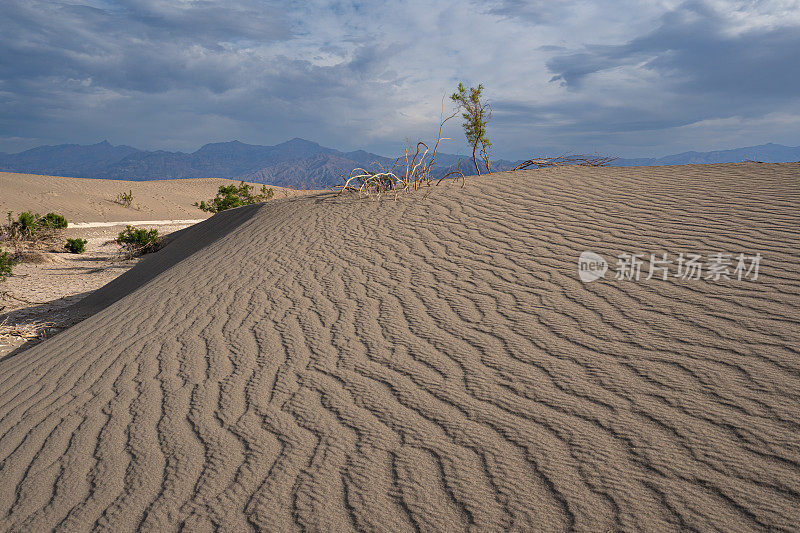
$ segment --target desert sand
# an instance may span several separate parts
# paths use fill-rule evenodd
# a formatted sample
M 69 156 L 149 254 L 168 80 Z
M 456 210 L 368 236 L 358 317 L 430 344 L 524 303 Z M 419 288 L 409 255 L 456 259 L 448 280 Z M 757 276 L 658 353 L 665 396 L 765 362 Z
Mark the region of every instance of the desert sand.
M 77 304 L 89 318 L 38 345 L 0 361 L 0 531 L 170 531 L 183 528 L 189 531 L 423 531 L 798 530 L 800 495 L 800 164 L 736 164 L 636 168 L 562 168 L 498 174 L 435 186 L 429 193 L 378 201 L 323 193 L 277 200 L 224 212 L 175 234 L 168 245 Z M 757 280 L 614 279 L 613 274 L 587 284 L 578 279 L 577 258 L 585 250 L 611 259 L 623 253 L 759 253 L 763 256 Z
M 0 212 L 4 216 L 8 211 L 18 212 L 32 210 L 44 214 L 51 211 L 62 214 L 72 223 L 81 223 L 168 220 L 193 220 L 207 218 L 211 215 L 193 206 L 194 202 L 214 197 L 220 186 L 241 183 L 233 180 L 213 178 L 185 179 L 146 181 L 131 181 L 73 178 L 4 172 L 0 172 Z M 132 207 L 126 207 L 114 201 L 120 193 L 133 192 Z M 271 186 L 279 198 L 296 194 L 300 191 Z M 262 184 L 252 184 L 257 192 Z
M 0 285 L 0 358 L 31 345 L 78 322 L 84 316 L 71 305 L 135 265 L 137 260 L 122 260 L 119 248 L 112 241 L 126 225 L 157 229 L 162 237 L 212 216 L 192 205 L 196 201 L 212 198 L 220 186 L 241 183 L 223 179 L 184 179 L 144 182 L 73 178 L 0 172 L 0 212 L 17 214 L 29 210 L 43 214 L 51 211 L 63 214 L 71 221 L 63 237 L 84 238 L 88 241 L 86 253 L 78 256 L 67 253 L 60 245 L 42 248 L 35 264 L 21 262 L 14 269 L 14 275 Z M 287 197 L 310 192 L 272 186 L 277 197 Z M 113 201 L 122 192 L 133 192 L 134 201 L 129 208 Z M 257 192 L 262 185 L 251 184 Z
M 13 274 L 0 284 L 0 359 L 19 350 L 23 350 L 73 325 L 87 316 L 74 304 L 131 268 L 139 261 L 138 257 L 130 258 L 113 240 L 125 226 L 115 222 L 88 223 L 91 227 L 68 228 L 62 237 L 75 237 L 87 240 L 85 252 L 79 255 L 69 253 L 58 244 L 39 246 L 40 250 L 33 254 L 33 260 L 21 261 L 13 267 Z M 190 225 L 186 223 L 152 224 L 137 221 L 132 223 L 138 227 L 158 229 L 160 236 L 169 239 L 171 234 Z

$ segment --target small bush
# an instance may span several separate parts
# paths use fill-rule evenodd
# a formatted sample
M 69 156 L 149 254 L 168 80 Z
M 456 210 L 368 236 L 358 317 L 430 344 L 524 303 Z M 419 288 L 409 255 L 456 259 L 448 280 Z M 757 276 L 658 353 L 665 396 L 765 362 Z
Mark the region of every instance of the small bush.
M 38 223 L 40 227 L 46 228 L 59 229 L 63 229 L 67 228 L 68 224 L 67 219 L 63 216 L 59 214 L 51 212 L 44 216 L 39 219 Z
M 68 238 L 65 245 L 65 249 L 74 254 L 82 254 L 85 250 L 85 245 L 87 244 L 87 240 L 78 238 Z
M 29 211 L 21 212 L 18 216 L 16 224 L 20 227 L 25 229 L 29 229 L 34 228 L 39 217 L 38 213 L 36 214 Z
M 132 190 L 128 190 L 130 191 L 126 193 L 119 193 L 114 201 L 119 204 L 125 207 L 131 207 L 133 201 L 133 197 Z
M 138 228 L 128 225 L 118 236 L 114 241 L 125 249 L 130 257 L 137 255 L 153 252 L 159 248 L 160 242 L 157 229 L 150 229 L 150 230 Z
M 12 268 L 15 263 L 14 257 L 10 252 L 0 251 L 0 282 L 5 281 L 7 277 L 12 274 Z
M 11 226 L 17 230 L 23 238 L 33 236 L 36 232 L 37 226 L 38 226 L 37 222 L 40 218 L 38 214 L 35 214 L 29 211 L 19 213 L 17 221 L 12 222 Z
M 36 236 L 39 230 L 47 230 L 52 235 L 54 231 L 66 228 L 68 225 L 67 219 L 62 215 L 55 213 L 49 213 L 43 217 L 36 213 L 29 211 L 19 213 L 16 222 L 12 218 L 12 213 L 8 212 L 8 225 L 5 231 L 9 234 L 10 240 L 29 240 Z
M 242 181 L 240 185 L 220 186 L 216 197 L 207 201 L 195 202 L 195 206 L 206 212 L 215 213 L 229 209 L 257 203 L 269 200 L 274 196 L 273 188 L 267 189 L 265 185 L 261 186 L 260 194 L 252 194 L 253 186 L 249 185 Z

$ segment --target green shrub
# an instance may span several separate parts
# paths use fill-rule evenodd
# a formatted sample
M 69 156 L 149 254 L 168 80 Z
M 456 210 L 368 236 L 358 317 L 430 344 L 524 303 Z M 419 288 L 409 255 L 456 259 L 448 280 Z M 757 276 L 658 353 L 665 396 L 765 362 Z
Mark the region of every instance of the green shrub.
M 66 242 L 65 247 L 70 253 L 77 254 L 82 254 L 85 250 L 85 245 L 87 244 L 87 240 L 78 238 L 68 238 Z
M 40 216 L 29 211 L 19 213 L 17 221 L 13 222 L 12 226 L 16 228 L 23 237 L 29 237 L 35 234 L 37 227 L 37 222 Z
M 257 203 L 269 200 L 274 196 L 273 188 L 267 189 L 265 185 L 261 186 L 260 194 L 252 194 L 253 186 L 249 185 L 242 181 L 240 185 L 220 186 L 216 197 L 207 201 L 195 202 L 194 205 L 207 212 L 215 213 L 229 209 Z
M 49 213 L 43 217 L 36 213 L 29 211 L 19 213 L 16 222 L 12 218 L 12 212 L 8 212 L 8 225 L 7 230 L 12 240 L 17 239 L 25 240 L 33 238 L 39 230 L 49 230 L 51 234 L 53 230 L 65 229 L 68 225 L 67 219 L 63 216 L 56 213 Z
M 59 229 L 63 229 L 67 228 L 68 224 L 67 219 L 62 215 L 50 212 L 43 217 L 39 218 L 38 223 L 39 226 L 45 228 Z
M 5 281 L 7 277 L 12 274 L 12 268 L 15 263 L 14 257 L 10 252 L 0 251 L 0 282 Z
M 125 249 L 130 257 L 137 255 L 156 251 L 160 245 L 160 241 L 157 229 L 150 229 L 150 230 L 138 228 L 128 225 L 118 236 L 114 241 Z

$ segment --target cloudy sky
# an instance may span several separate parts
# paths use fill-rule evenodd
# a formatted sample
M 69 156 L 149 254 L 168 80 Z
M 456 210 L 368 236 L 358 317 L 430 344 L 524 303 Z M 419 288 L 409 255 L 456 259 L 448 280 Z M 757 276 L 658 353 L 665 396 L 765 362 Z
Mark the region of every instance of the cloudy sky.
M 443 95 L 452 93 L 458 82 L 483 85 L 494 114 L 488 128 L 496 157 L 515 158 L 580 151 L 596 151 L 623 156 L 659 156 L 691 149 L 710 150 L 773 142 L 800 146 L 800 0 L 732 1 L 528 0 L 466 1 L 446 0 L 269 2 L 258 0 L 200 1 L 176 0 L 2 0 L 0 7 L 0 152 L 14 152 L 44 144 L 109 142 L 142 148 L 193 151 L 205 143 L 235 139 L 254 144 L 274 144 L 299 136 L 340 150 L 364 149 L 391 156 L 408 140 L 435 136 Z M 466 152 L 458 120 L 446 132 L 457 139 L 444 148 L 449 152 Z

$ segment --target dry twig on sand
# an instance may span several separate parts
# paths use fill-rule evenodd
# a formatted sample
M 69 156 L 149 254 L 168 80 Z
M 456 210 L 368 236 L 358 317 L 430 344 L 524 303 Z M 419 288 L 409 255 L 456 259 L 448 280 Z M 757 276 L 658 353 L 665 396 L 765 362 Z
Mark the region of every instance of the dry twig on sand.
M 432 179 L 431 174 L 440 142 L 452 139 L 442 137 L 443 125 L 458 113 L 458 109 L 445 119 L 443 102 L 437 139 L 432 151 L 426 142 L 419 141 L 414 148 L 407 147 L 404 155 L 396 159 L 392 167 L 388 170 L 378 163 L 381 172 L 374 172 L 361 168 L 353 169 L 347 177 L 342 174 L 345 184 L 338 186 L 340 195 L 346 191 L 353 192 L 364 196 L 380 198 L 385 193 L 395 193 L 395 200 L 401 192 L 410 193 L 419 189 L 424 185 L 430 186 Z M 464 175 L 459 169 L 448 173 L 437 180 L 436 185 L 451 177 L 461 177 L 463 188 L 465 181 Z M 406 162 L 399 167 L 402 160 Z
M 22 324 L 10 324 L 5 319 L 0 325 L 0 340 L 4 340 L 16 337 L 27 340 L 38 339 L 47 335 L 49 329 L 56 327 L 55 323 L 47 322 L 42 322 L 34 321 Z
M 571 165 L 600 167 L 598 166 L 605 166 L 618 158 L 615 157 L 602 156 L 598 154 L 593 155 L 577 154 L 554 157 L 533 158 L 525 161 L 516 166 L 513 170 L 533 168 L 540 168 L 564 166 Z

